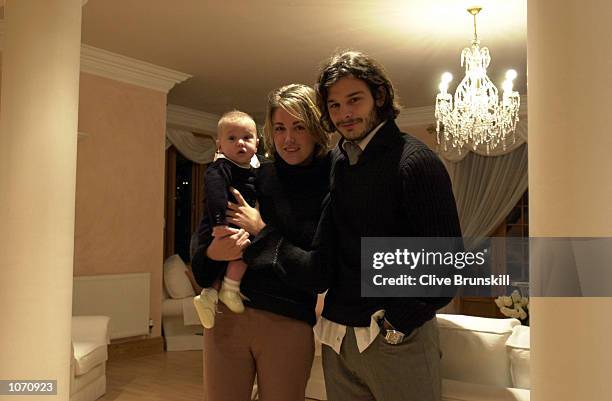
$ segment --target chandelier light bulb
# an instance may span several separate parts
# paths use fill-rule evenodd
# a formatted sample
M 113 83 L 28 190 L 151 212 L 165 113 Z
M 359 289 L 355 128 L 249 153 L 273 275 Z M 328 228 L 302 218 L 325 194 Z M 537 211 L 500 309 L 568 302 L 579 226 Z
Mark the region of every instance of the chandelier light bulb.
M 510 81 L 514 80 L 517 76 L 517 72 L 513 69 L 509 69 L 506 73 L 505 78 Z
M 438 88 L 439 88 L 440 93 L 446 94 L 448 89 L 449 84 L 452 80 L 452 74 L 448 72 L 444 72 L 441 77 L 441 81 Z

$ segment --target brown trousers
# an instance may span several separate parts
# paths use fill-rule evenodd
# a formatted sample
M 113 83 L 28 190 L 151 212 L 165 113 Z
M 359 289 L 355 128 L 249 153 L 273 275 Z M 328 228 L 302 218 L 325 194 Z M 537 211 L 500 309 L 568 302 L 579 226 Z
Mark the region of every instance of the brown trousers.
M 312 328 L 307 323 L 268 312 L 247 307 L 243 314 L 235 314 L 220 303 L 214 329 L 204 330 L 204 386 L 206 401 L 250 401 L 254 380 L 257 374 L 259 401 L 304 401 L 306 384 L 310 373 L 314 352 L 314 344 Z

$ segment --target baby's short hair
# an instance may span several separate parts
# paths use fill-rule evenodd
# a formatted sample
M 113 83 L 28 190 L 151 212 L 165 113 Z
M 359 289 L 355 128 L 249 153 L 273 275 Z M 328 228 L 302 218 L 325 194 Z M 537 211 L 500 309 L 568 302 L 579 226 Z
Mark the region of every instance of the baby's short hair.
M 217 135 L 220 136 L 225 128 L 229 125 L 235 124 L 239 123 L 252 124 L 255 131 L 257 130 L 255 121 L 250 115 L 244 112 L 237 110 L 233 110 L 223 114 L 220 118 L 217 125 Z

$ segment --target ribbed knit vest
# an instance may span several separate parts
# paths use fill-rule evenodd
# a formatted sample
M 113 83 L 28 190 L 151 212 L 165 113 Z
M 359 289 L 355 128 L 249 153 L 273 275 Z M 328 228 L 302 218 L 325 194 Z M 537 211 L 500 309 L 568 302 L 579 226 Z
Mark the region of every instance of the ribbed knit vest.
M 441 163 L 433 152 L 418 140 L 401 132 L 393 121 L 388 121 L 375 135 L 355 165 L 349 165 L 347 157 L 341 149 L 341 143 L 334 151 L 331 178 L 331 204 L 337 238 L 336 260 L 334 264 L 337 270 L 334 282 L 327 294 L 323 316 L 330 320 L 350 326 L 369 326 L 371 314 L 392 304 L 396 305 L 398 301 L 379 298 L 362 298 L 360 292 L 360 261 L 361 237 L 383 237 L 452 236 L 461 235 L 455 209 L 455 215 L 441 218 L 420 219 L 420 215 L 433 216 L 437 204 L 447 205 L 452 204 L 454 210 L 454 198 L 450 190 L 438 190 L 428 185 L 428 181 L 423 179 L 412 180 L 411 174 L 422 174 L 421 170 L 433 166 L 431 171 L 438 175 Z M 428 308 L 425 316 L 418 311 L 405 310 L 406 315 L 421 321 L 415 323 L 420 324 L 429 319 L 433 309 Z M 441 174 L 447 174 L 442 166 Z M 406 303 L 408 309 L 411 303 Z

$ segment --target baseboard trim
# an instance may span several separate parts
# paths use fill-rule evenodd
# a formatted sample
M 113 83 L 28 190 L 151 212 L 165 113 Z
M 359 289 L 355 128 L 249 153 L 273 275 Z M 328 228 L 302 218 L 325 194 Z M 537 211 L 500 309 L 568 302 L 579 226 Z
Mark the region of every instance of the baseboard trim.
M 159 337 L 148 337 L 132 338 L 116 340 L 111 341 L 111 343 L 108 347 L 108 351 L 109 361 L 113 361 L 163 353 L 164 351 L 164 343 L 163 339 L 160 335 Z

